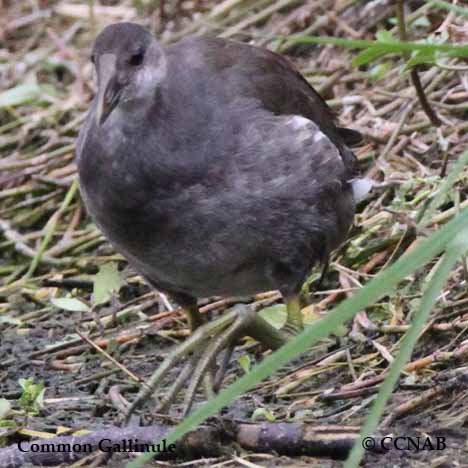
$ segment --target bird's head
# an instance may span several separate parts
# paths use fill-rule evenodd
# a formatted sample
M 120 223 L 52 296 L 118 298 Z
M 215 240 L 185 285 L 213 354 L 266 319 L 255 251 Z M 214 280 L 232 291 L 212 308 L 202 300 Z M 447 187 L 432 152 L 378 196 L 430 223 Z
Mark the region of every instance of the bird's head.
M 151 96 L 166 74 L 166 62 L 162 48 L 150 32 L 139 25 L 127 22 L 108 25 L 97 37 L 94 44 L 91 58 L 96 69 L 98 90 L 96 97 L 96 118 L 98 125 L 102 125 L 116 107 L 120 104 L 126 105 L 140 101 L 149 101 Z

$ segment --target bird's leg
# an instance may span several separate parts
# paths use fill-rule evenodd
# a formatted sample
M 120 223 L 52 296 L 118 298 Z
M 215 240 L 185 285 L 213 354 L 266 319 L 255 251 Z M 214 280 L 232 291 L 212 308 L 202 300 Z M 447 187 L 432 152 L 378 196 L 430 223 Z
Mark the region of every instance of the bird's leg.
M 213 384 L 213 388 L 214 392 L 218 392 L 220 388 L 233 353 L 234 352 L 236 343 L 232 340 L 227 346 L 215 376 Z
M 284 294 L 287 310 L 287 321 L 283 328 L 284 332 L 289 335 L 295 335 L 303 330 L 303 324 L 300 299 L 298 292 L 297 294 Z M 235 347 L 235 341 L 230 341 L 227 346 L 214 380 L 213 388 L 216 393 L 219 390 Z M 250 335 L 262 343 L 261 337 L 256 337 L 251 334 Z
M 196 302 L 195 302 L 182 306 L 187 316 L 188 321 L 188 325 L 191 333 L 193 334 L 198 327 L 202 325 L 203 319 L 200 313 Z
M 295 334 L 303 330 L 303 322 L 301 308 L 300 297 L 298 293 L 294 294 L 285 295 L 285 299 L 287 311 L 287 319 L 286 323 L 284 327 L 286 331 Z
M 196 357 L 199 357 L 199 354 L 193 354 L 185 364 L 181 372 L 168 391 L 160 401 L 154 413 L 162 413 L 167 410 L 168 407 L 177 395 L 178 393 L 187 381 L 190 376 L 191 375 L 196 364 Z
M 330 257 L 328 253 L 323 261 L 323 264 L 321 274 L 318 282 L 316 288 L 319 289 L 322 287 L 323 283 L 328 272 L 330 261 Z
M 232 354 L 233 344 L 242 336 L 251 336 L 258 341 L 263 343 L 271 349 L 277 349 L 283 345 L 285 341 L 285 337 L 280 332 L 259 316 L 258 316 L 254 307 L 239 305 L 233 309 L 235 310 L 237 317 L 224 332 L 215 337 L 209 342 L 200 358 L 196 367 L 193 372 L 187 392 L 185 396 L 183 414 L 186 415 L 190 410 L 193 403 L 196 391 L 200 383 L 202 378 L 208 376 L 207 372 L 215 361 L 220 352 L 225 348 L 228 356 Z M 222 367 L 217 375 L 217 379 L 221 379 L 224 375 Z
M 226 314 L 215 321 L 208 323 L 203 326 L 197 328 L 193 334 L 187 339 L 174 351 L 170 352 L 166 358 L 142 387 L 134 401 L 130 405 L 125 416 L 125 424 L 129 421 L 134 412 L 153 394 L 160 384 L 164 377 L 180 360 L 193 353 L 192 359 L 201 352 L 196 350 L 214 333 L 221 331 L 227 327 L 233 320 L 232 314 Z M 175 395 L 189 377 L 191 373 L 190 359 L 180 374 L 183 374 L 187 379 L 176 379 L 168 393 Z M 166 405 L 166 398 L 161 402 Z
M 125 421 L 129 420 L 132 414 L 155 393 L 167 373 L 183 359 L 187 359 L 176 379 L 172 384 L 166 394 L 159 402 L 156 413 L 166 409 L 174 400 L 178 393 L 187 384 L 188 390 L 184 402 L 184 412 L 189 412 L 196 392 L 201 382 L 205 379 L 221 350 L 226 347 L 230 348 L 231 344 L 241 337 L 247 335 L 266 345 L 269 349 L 277 349 L 284 344 L 286 338 L 282 333 L 256 314 L 255 306 L 238 305 L 217 319 L 196 328 L 192 335 L 175 350 L 170 353 L 141 389 L 127 411 Z
M 201 326 L 204 321 L 199 310 L 196 299 L 188 298 L 184 299 L 180 298 L 183 309 L 187 316 L 188 324 L 191 334 L 193 334 L 197 328 Z M 182 372 L 171 388 L 168 395 L 165 396 L 159 406 L 160 412 L 164 411 L 168 405 L 176 395 L 184 383 L 186 379 L 182 376 L 186 375 Z M 213 378 L 214 368 L 212 367 L 211 372 L 205 374 L 203 382 L 205 394 L 208 400 L 212 398 L 214 394 Z M 189 373 L 193 368 L 196 361 L 196 355 L 190 358 L 188 363 L 186 363 L 187 368 Z M 179 380 L 181 382 L 180 387 L 178 384 Z
M 200 358 L 197 365 L 193 371 L 192 377 L 190 381 L 189 386 L 184 399 L 184 407 L 183 412 L 184 416 L 189 412 L 193 403 L 196 391 L 202 378 L 206 375 L 209 370 L 214 358 L 218 355 L 221 350 L 234 340 L 239 337 L 240 333 L 244 327 L 244 320 L 237 318 L 227 329 L 226 331 L 215 338 L 210 342 Z

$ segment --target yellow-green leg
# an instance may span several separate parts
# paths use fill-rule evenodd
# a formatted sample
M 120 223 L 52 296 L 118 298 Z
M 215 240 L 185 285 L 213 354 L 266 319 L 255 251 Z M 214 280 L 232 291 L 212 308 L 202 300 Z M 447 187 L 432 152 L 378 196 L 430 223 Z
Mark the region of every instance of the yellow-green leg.
M 183 308 L 187 316 L 188 325 L 192 335 L 203 324 L 203 320 L 196 302 L 185 306 Z M 215 395 L 213 378 L 214 368 L 203 376 L 203 386 L 207 400 L 212 399 Z M 187 371 L 192 374 L 197 358 L 196 353 L 187 365 Z M 185 382 L 186 379 L 183 376 L 183 371 L 179 377 L 180 382 Z M 174 385 L 174 389 L 180 388 L 182 385 L 179 386 L 177 382 Z
M 302 316 L 300 299 L 299 294 L 294 294 L 284 298 L 285 299 L 287 310 L 287 320 L 285 328 L 295 334 L 300 332 L 304 329 Z
M 186 360 L 177 378 L 164 393 L 155 412 L 160 413 L 166 410 L 181 390 L 186 387 L 183 413 L 186 414 L 190 409 L 194 399 L 195 393 L 201 383 L 205 382 L 205 391 L 212 396 L 212 367 L 220 353 L 227 348 L 229 357 L 232 345 L 239 337 L 248 335 L 263 343 L 272 350 L 277 349 L 286 342 L 286 336 L 259 316 L 255 306 L 238 305 L 215 320 L 208 321 L 199 327 L 201 319 L 198 311 L 184 304 L 189 320 L 190 328 L 194 327 L 193 333 L 180 346 L 168 353 L 166 358 L 145 384 L 127 410 L 125 420 L 127 424 L 133 413 L 145 403 L 153 393 L 157 392 L 164 378 L 170 370 L 181 361 Z M 224 374 L 225 368 L 220 371 L 220 381 Z
M 184 310 L 187 316 L 188 321 L 188 325 L 191 332 L 192 333 L 200 326 L 202 325 L 203 321 L 202 317 L 199 311 L 198 307 L 196 303 L 195 303 L 188 306 L 183 307 Z

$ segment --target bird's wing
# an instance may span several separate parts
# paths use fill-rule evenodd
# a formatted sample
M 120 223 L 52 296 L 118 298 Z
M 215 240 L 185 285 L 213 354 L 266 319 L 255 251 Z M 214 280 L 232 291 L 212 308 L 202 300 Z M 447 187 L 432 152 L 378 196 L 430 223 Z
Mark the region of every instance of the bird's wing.
M 337 148 L 315 123 L 301 116 L 275 116 L 268 112 L 253 109 L 240 129 L 236 146 L 232 146 L 232 152 L 221 158 L 222 164 L 205 165 L 206 173 L 201 181 L 171 195 L 179 199 L 170 201 L 174 207 L 187 207 L 182 212 L 179 208 L 177 222 L 182 226 L 195 226 L 199 222 L 198 229 L 192 229 L 191 243 L 201 246 L 208 241 L 213 244 L 212 262 L 224 261 L 229 257 L 232 264 L 265 255 L 283 259 L 286 264 L 302 264 L 296 257 L 304 255 L 316 260 L 340 244 L 344 239 L 354 214 L 354 199 L 344 162 Z M 215 261 L 213 255 L 219 255 L 219 259 Z
M 168 48 L 176 54 L 179 61 L 205 73 L 210 80 L 216 77 L 228 98 L 234 99 L 243 98 L 251 98 L 259 100 L 264 108 L 276 115 L 299 115 L 313 121 L 319 128 L 337 147 L 345 163 L 348 172 L 351 176 L 355 171 L 356 160 L 354 155 L 346 146 L 356 144 L 361 137 L 358 131 L 336 127 L 334 114 L 320 95 L 314 90 L 288 59 L 269 50 L 219 38 L 193 37 L 182 41 Z

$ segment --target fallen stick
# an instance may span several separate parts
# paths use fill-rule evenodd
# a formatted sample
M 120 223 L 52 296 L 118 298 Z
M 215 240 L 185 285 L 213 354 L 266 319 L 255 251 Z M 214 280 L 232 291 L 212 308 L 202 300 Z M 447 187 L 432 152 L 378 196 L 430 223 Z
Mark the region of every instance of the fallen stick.
M 205 457 L 217 457 L 235 449 L 231 445 L 236 444 L 253 452 L 275 452 L 281 455 L 297 456 L 302 455 L 327 457 L 341 460 L 346 457 L 359 433 L 359 428 L 338 426 L 312 426 L 308 424 L 288 423 L 236 424 L 228 422 L 216 428 L 203 426 L 188 434 L 173 447 L 165 445 L 164 437 L 172 430 L 170 426 L 158 425 L 139 427 L 129 426 L 125 428 L 113 427 L 79 436 L 68 436 L 34 440 L 30 442 L 19 442 L 7 448 L 0 449 L 0 467 L 5 468 L 18 468 L 27 464 L 43 466 L 55 466 L 74 462 L 87 456 L 94 451 L 107 452 L 140 452 L 150 450 L 161 459 L 195 459 Z

